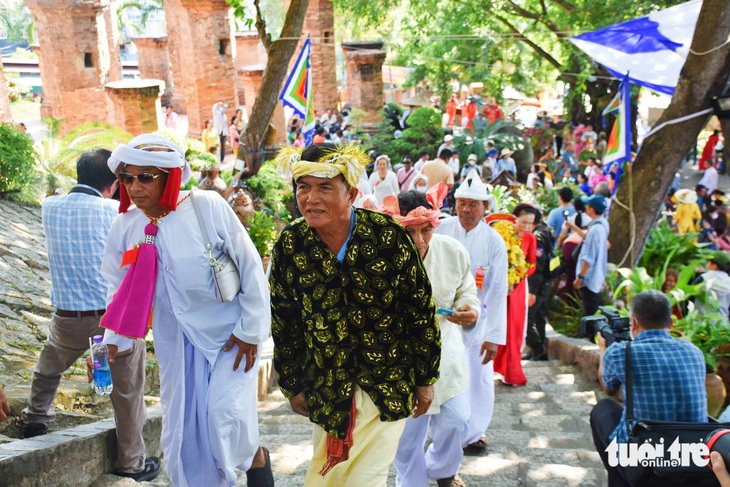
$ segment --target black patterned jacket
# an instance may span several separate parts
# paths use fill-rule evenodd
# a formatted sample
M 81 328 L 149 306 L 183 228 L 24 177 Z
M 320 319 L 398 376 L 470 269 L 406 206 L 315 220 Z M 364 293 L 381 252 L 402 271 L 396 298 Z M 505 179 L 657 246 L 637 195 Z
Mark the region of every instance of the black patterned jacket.
M 411 415 L 414 387 L 434 384 L 439 376 L 440 352 L 440 332 L 435 314 L 430 283 L 418 252 L 409 235 L 397 221 L 380 213 L 356 209 L 354 226 L 342 265 L 303 218 L 291 223 L 280 235 L 272 254 L 271 292 L 272 332 L 275 344 L 274 363 L 282 391 L 288 398 L 305 391 L 311 421 L 321 426 L 332 435 L 344 438 L 348 423 L 351 401 L 355 384 L 367 392 L 379 410 L 382 421 L 395 421 Z

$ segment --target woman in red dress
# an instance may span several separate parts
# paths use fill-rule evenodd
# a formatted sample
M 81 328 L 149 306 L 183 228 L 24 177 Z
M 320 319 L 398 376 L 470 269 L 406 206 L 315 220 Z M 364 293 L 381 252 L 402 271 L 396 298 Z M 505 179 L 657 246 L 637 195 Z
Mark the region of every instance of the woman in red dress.
M 504 383 L 513 386 L 522 386 L 526 384 L 527 380 L 523 372 L 521 362 L 521 354 L 527 317 L 528 301 L 528 291 L 527 278 L 534 273 L 536 261 L 536 237 L 532 234 L 537 210 L 532 205 L 520 204 L 513 210 L 515 231 L 518 237 L 528 265 L 527 275 L 511 289 L 507 297 L 507 334 L 506 345 L 500 345 L 494 363 L 494 371 L 502 375 Z

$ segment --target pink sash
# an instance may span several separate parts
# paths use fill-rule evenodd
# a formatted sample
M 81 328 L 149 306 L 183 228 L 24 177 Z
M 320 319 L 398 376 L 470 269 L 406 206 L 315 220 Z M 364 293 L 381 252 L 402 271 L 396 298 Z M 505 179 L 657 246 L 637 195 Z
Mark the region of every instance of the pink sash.
M 152 316 L 152 308 L 155 292 L 157 273 L 157 250 L 154 243 L 158 228 L 150 223 L 145 226 L 145 237 L 138 248 L 125 252 L 120 267 L 130 266 L 119 288 L 113 297 L 101 321 L 100 326 L 128 338 L 144 338 L 151 324 Z

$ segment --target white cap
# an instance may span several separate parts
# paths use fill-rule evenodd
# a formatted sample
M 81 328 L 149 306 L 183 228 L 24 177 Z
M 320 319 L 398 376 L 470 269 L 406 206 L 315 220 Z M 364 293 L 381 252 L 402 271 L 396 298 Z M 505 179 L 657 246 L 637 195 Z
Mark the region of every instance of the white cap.
M 454 197 L 458 199 L 460 198 L 477 200 L 480 201 L 488 201 L 488 193 L 486 185 L 482 181 L 480 176 L 476 168 L 473 168 L 469 173 L 466 178 L 455 192 Z
M 445 135 L 444 138 L 444 142 L 448 142 L 453 140 L 453 136 L 451 135 Z
M 473 153 L 468 156 L 467 161 L 477 161 L 478 159 L 476 155 L 476 154 L 473 154 Z

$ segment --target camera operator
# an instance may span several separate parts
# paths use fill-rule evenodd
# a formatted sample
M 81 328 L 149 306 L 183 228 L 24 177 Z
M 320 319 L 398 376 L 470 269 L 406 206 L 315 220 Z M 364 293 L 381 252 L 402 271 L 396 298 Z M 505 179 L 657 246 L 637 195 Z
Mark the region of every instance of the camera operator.
M 707 399 L 705 387 L 705 362 L 702 352 L 690 342 L 673 338 L 668 333 L 671 323 L 670 301 L 662 292 L 652 290 L 639 293 L 632 299 L 630 323 L 633 342 L 623 341 L 617 342 L 608 347 L 603 336 L 599 334 L 601 357 L 598 377 L 606 394 L 613 396 L 626 381 L 625 352 L 627 343 L 631 343 L 634 415 L 637 420 L 707 422 Z M 617 403 L 610 399 L 603 399 L 591 411 L 590 422 L 595 446 L 608 472 L 608 487 L 635 485 L 630 482 L 641 473 L 641 468 L 610 467 L 606 449 L 614 437 L 618 443 L 627 443 L 630 434 L 625 419 L 625 410 Z M 625 388 L 621 391 L 625 398 Z

